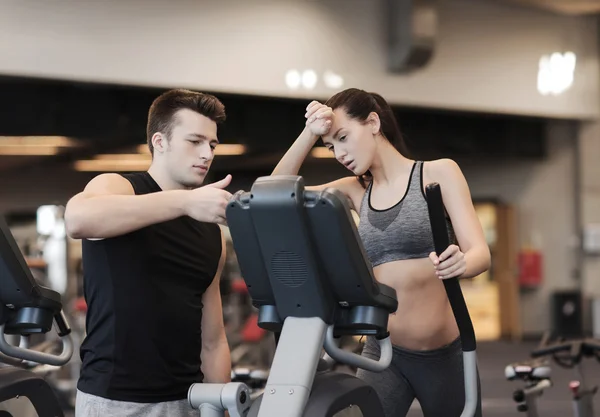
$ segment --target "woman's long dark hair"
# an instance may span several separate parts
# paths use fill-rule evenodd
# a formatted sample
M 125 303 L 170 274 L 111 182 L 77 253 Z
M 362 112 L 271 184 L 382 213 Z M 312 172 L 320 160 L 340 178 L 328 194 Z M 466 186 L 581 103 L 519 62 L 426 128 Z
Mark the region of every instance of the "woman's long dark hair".
M 391 108 L 387 102 L 381 95 L 354 88 L 350 88 L 342 91 L 331 97 L 325 104 L 334 110 L 337 108 L 343 108 L 349 117 L 364 123 L 371 112 L 377 113 L 380 119 L 380 132 L 384 138 L 390 142 L 402 155 L 408 158 L 410 154 L 400 131 L 397 121 Z M 366 183 L 372 181 L 372 174 L 368 171 L 357 178 L 363 187 L 366 187 Z

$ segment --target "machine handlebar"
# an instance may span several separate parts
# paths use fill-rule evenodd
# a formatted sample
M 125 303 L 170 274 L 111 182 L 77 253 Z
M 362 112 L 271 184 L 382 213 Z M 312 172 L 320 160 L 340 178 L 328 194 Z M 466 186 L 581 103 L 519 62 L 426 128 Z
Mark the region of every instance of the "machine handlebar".
M 465 404 L 460 417 L 471 417 L 475 415 L 478 393 L 476 353 L 476 341 L 474 329 L 458 278 L 442 279 L 460 334 L 463 356 Z M 440 186 L 437 182 L 426 185 L 426 195 L 430 221 L 435 250 L 439 257 L 450 245 L 446 215 Z
M 600 340 L 589 338 L 580 338 L 566 341 L 562 340 L 550 343 L 545 338 L 538 348 L 531 352 L 531 356 L 534 358 L 552 355 L 554 360 L 559 364 L 565 367 L 572 367 L 580 362 L 583 357 L 595 357 L 600 361 Z
M 476 340 L 473 326 L 463 294 L 459 282 L 457 278 L 444 279 L 443 282 L 457 325 L 459 328 L 462 347 L 463 351 L 467 352 L 476 350 Z M 447 225 L 440 185 L 436 183 L 431 183 L 426 186 L 427 201 L 431 226 L 436 254 L 439 256 L 448 248 L 450 244 Z
M 334 326 L 329 326 L 326 335 L 324 342 L 324 349 L 329 356 L 338 362 L 374 372 L 381 372 L 389 366 L 392 360 L 393 354 L 393 350 L 391 340 L 389 336 L 383 339 L 377 341 L 380 347 L 380 356 L 379 360 L 374 360 L 338 347 L 334 334 Z
M 22 366 L 24 361 L 34 362 L 32 363 L 59 366 L 63 366 L 71 359 L 74 349 L 74 344 L 70 332 L 65 333 L 59 329 L 57 332 L 60 337 L 60 341 L 63 347 L 61 354 L 58 355 L 42 351 L 41 346 L 46 346 L 44 344 L 31 348 L 28 345 L 28 340 L 26 336 L 21 336 L 21 346 L 15 346 L 9 343 L 5 338 L 5 326 L 3 323 L 0 327 L 0 362 L 4 362 L 16 366 Z M 57 327 L 61 328 L 65 322 L 57 323 Z

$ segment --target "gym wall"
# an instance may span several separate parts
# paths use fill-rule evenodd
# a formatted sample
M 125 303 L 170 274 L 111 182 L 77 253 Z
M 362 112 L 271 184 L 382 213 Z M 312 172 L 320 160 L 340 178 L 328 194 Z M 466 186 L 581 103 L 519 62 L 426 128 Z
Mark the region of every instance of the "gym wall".
M 474 198 L 494 198 L 516 207 L 519 248 L 532 243 L 543 251 L 543 283 L 538 289 L 520 292 L 520 300 L 522 332 L 526 335 L 537 335 L 551 327 L 551 294 L 557 290 L 574 289 L 578 283 L 574 278 L 578 261 L 575 244 L 577 237 L 576 212 L 576 191 L 573 186 L 576 172 L 575 160 L 577 133 L 575 122 L 548 122 L 547 131 L 547 157 L 542 161 L 519 161 L 508 163 L 500 160 L 483 164 L 472 164 L 462 167 Z
M 579 129 L 579 141 L 578 145 L 579 161 L 578 167 L 580 178 L 579 188 L 580 196 L 580 221 L 584 230 L 590 225 L 600 226 L 600 165 L 597 158 L 600 154 L 600 122 L 590 122 L 582 123 Z M 583 287 L 584 293 L 590 297 L 600 299 L 600 258 L 600 254 L 597 249 L 594 253 L 583 254 L 581 261 L 583 278 L 584 276 Z M 600 322 L 595 327 L 596 334 L 600 334 Z
M 343 76 L 346 86 L 355 86 L 384 93 L 389 100 L 397 104 L 560 117 L 591 118 L 600 114 L 600 100 L 596 21 L 594 17 L 568 17 L 494 0 L 447 0 L 439 2 L 439 29 L 434 59 L 427 68 L 409 76 L 394 75 L 387 71 L 385 0 L 269 0 L 223 1 L 149 0 L 142 2 L 122 2 L 118 0 L 78 3 L 76 8 L 67 2 L 4 0 L 0 17 L 0 38 L 12 40 L 0 44 L 0 74 L 167 87 L 180 86 L 220 92 L 314 98 L 325 98 L 332 92 L 319 81 L 313 90 L 289 90 L 283 80 L 288 69 L 314 69 L 319 75 L 329 70 Z M 558 51 L 574 51 L 578 58 L 574 86 L 562 96 L 541 96 L 536 89 L 540 56 Z

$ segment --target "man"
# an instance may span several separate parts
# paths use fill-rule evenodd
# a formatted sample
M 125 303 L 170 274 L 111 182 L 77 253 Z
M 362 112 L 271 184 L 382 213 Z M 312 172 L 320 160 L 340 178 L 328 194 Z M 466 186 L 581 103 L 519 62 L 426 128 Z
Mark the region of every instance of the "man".
M 78 386 L 75 417 L 99 416 L 136 417 L 170 416 L 175 417 L 196 415 L 186 401 L 190 384 L 203 381 L 212 383 L 229 382 L 231 369 L 230 353 L 224 329 L 219 283 L 225 257 L 225 245 L 219 224 L 225 224 L 225 209 L 231 194 L 224 190 L 231 180 L 230 176 L 216 183 L 201 186 L 210 167 L 217 144 L 217 125 L 225 120 L 224 105 L 214 96 L 185 90 L 171 90 L 158 97 L 150 107 L 147 128 L 147 138 L 153 161 L 147 172 L 123 174 L 101 174 L 90 181 L 82 192 L 74 196 L 67 204 L 65 216 L 67 232 L 71 237 L 81 239 L 84 276 L 84 294 L 87 302 L 86 337 L 81 347 L 82 368 Z

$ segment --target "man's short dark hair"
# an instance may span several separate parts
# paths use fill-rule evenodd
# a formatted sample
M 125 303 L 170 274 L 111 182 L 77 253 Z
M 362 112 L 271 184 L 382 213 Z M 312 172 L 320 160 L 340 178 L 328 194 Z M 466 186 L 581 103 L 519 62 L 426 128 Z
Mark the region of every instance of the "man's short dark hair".
M 172 130 L 176 123 L 176 114 L 179 110 L 188 109 L 201 114 L 219 124 L 225 121 L 226 117 L 225 108 L 221 101 L 212 95 L 183 89 L 173 89 L 162 94 L 154 100 L 149 110 L 147 126 L 147 141 L 151 154 L 153 154 L 152 136 L 157 132 L 162 132 L 170 141 Z

